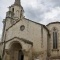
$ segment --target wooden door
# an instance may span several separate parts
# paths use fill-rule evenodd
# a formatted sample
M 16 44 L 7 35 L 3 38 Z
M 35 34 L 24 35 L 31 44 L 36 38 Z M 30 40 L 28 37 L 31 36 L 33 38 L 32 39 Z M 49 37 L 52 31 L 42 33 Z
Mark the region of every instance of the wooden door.
M 18 54 L 18 60 L 24 60 L 24 56 L 22 51 L 20 50 Z

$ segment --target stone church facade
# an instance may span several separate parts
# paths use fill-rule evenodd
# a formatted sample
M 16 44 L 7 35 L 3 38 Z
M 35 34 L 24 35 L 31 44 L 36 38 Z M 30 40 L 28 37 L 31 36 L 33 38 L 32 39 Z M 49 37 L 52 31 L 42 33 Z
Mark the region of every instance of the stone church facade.
M 23 7 L 21 5 L 20 0 L 15 0 L 14 4 L 10 6 L 9 5 L 9 10 L 6 14 L 6 17 L 3 21 L 3 27 L 2 40 L 0 44 L 0 49 L 1 47 L 0 52 L 0 54 L 2 58 L 2 60 L 60 60 L 60 22 L 52 22 L 45 26 L 45 25 L 32 21 L 24 17 L 23 13 L 24 13 Z

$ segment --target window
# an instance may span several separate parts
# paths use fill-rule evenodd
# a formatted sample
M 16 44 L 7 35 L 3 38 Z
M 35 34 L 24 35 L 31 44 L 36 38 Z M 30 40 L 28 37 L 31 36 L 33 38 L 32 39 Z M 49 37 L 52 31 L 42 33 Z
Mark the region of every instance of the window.
M 57 31 L 54 27 L 53 34 L 53 49 L 57 49 Z
M 14 8 L 12 8 L 12 12 L 14 12 Z
M 22 32 L 25 28 L 25 26 L 23 25 L 22 26 L 21 24 L 20 29 Z

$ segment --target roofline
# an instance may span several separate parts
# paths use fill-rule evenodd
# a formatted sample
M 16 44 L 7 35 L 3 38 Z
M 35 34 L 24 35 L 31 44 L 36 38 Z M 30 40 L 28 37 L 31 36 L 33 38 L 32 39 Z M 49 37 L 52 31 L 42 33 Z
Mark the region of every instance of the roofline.
M 24 19 L 25 19 L 34 23 L 40 25 L 42 25 L 48 32 L 49 34 L 49 31 L 47 27 L 43 24 L 33 21 L 24 17 Z
M 34 23 L 40 25 L 44 27 L 48 32 L 49 34 L 49 32 L 48 28 L 44 25 L 40 23 L 33 21 L 24 17 L 21 19 L 24 19 Z M 8 30 L 12 27 L 17 23 L 21 20 L 18 21 L 7 29 L 5 30 Z
M 58 24 L 56 23 L 60 24 L 60 22 L 58 21 L 56 22 L 52 22 L 47 24 L 46 26 L 49 26 L 51 24 Z

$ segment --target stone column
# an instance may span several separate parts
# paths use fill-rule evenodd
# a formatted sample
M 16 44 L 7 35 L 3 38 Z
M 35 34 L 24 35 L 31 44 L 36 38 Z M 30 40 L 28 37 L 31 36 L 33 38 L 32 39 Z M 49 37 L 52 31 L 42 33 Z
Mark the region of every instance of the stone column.
M 7 48 L 5 51 L 5 56 L 4 60 L 10 60 L 10 52 Z
M 28 60 L 28 52 L 27 52 L 24 50 L 22 50 L 24 55 L 24 60 Z
M 24 60 L 32 60 L 32 47 L 28 50 L 23 50 L 24 56 Z

